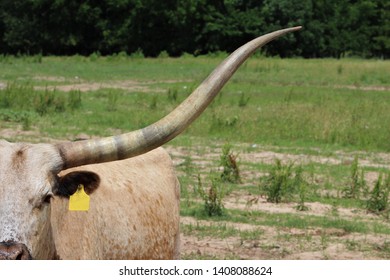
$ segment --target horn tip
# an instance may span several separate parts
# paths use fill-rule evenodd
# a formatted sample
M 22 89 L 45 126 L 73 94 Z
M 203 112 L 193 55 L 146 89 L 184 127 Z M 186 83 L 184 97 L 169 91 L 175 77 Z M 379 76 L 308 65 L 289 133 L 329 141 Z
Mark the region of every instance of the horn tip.
M 297 31 L 303 28 L 302 26 L 297 26 L 289 28 L 291 31 Z

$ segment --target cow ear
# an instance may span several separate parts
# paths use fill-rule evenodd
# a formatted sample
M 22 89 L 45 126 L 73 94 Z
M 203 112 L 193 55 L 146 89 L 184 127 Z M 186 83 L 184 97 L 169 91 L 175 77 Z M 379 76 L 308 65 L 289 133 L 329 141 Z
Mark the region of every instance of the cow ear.
M 99 187 L 100 181 L 100 177 L 96 173 L 85 171 L 74 171 L 76 172 L 71 172 L 59 178 L 58 183 L 54 191 L 54 194 L 63 197 L 68 197 L 74 194 L 78 188 L 79 185 L 84 185 L 85 192 L 89 195 L 95 191 Z

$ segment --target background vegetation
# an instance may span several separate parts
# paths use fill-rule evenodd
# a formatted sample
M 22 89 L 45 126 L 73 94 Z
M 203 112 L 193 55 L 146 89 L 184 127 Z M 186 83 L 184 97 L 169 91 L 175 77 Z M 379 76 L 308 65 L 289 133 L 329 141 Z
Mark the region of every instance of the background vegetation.
M 390 2 L 385 0 L 255 0 L 189 0 L 185 1 L 171 0 L 164 1 L 154 0 L 114 0 L 104 1 L 88 0 L 84 1 L 70 0 L 1 0 L 0 5 L 0 53 L 15 54 L 71 55 L 76 54 L 88 55 L 95 53 L 106 55 L 121 52 L 132 53 L 137 52 L 147 56 L 157 56 L 163 52 L 173 56 L 189 53 L 196 55 L 219 51 L 231 51 L 250 39 L 265 33 L 290 26 L 303 25 L 304 29 L 300 32 L 289 35 L 265 47 L 264 51 L 269 55 L 292 56 L 302 56 L 308 58 L 353 56 L 388 58 L 390 53 Z

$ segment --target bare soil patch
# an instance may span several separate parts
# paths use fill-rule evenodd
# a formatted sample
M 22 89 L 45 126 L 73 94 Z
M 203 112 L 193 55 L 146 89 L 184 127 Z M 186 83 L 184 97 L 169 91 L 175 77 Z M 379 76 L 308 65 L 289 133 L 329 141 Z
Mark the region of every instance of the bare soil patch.
M 13 139 L 23 137 L 37 136 L 37 133 L 33 131 L 29 130 L 30 131 L 19 130 L 19 129 L 3 128 L 4 129 L 0 129 L 0 132 L 1 138 Z
M 92 91 L 96 91 L 100 89 L 119 89 L 131 91 L 144 92 L 164 92 L 165 90 L 155 86 L 161 84 L 169 84 L 183 82 L 189 82 L 192 80 L 165 80 L 161 81 L 157 80 L 148 81 L 128 80 L 117 81 L 109 82 L 87 82 L 77 77 L 70 79 L 66 79 L 63 77 L 55 77 L 37 76 L 33 79 L 44 81 L 58 82 L 62 84 L 57 85 L 39 86 L 33 87 L 38 90 L 57 90 L 67 92 L 71 91 L 76 90 L 83 92 Z
M 297 260 L 322 260 L 327 259 L 348 260 L 375 259 L 382 258 L 375 253 L 382 247 L 386 245 L 389 239 L 388 236 L 367 234 L 363 235 L 359 234 L 351 234 L 339 229 L 327 228 L 328 229 L 314 228 L 303 229 L 285 228 L 281 228 L 265 226 L 253 226 L 246 224 L 217 222 L 201 221 L 186 217 L 182 217 L 181 220 L 182 225 L 195 225 L 212 226 L 230 227 L 244 231 L 261 231 L 262 233 L 259 238 L 253 239 L 244 239 L 238 236 L 233 236 L 226 238 L 208 237 L 199 237 L 194 234 L 189 235 L 181 234 L 181 246 L 182 254 L 194 258 L 241 259 L 274 259 Z
M 390 236 L 382 234 L 349 232 L 340 228 L 286 228 L 278 226 L 279 221 L 275 220 L 275 226 L 260 226 L 251 224 L 197 220 L 191 217 L 182 217 L 181 222 L 183 226 L 191 224 L 195 227 L 192 233 L 182 233 L 182 254 L 183 258 L 252 259 L 302 259 L 306 260 L 321 259 L 387 259 L 390 255 Z M 275 204 L 267 202 L 265 197 L 246 192 L 245 188 L 238 191 L 234 191 L 224 198 L 224 208 L 229 209 L 236 209 L 249 212 L 254 211 L 271 214 L 289 214 L 296 215 L 304 219 L 309 216 L 347 220 L 351 222 L 358 221 L 362 223 L 389 223 L 383 217 L 368 212 L 361 208 L 349 208 L 339 207 L 335 208 L 331 205 L 318 202 L 308 202 L 309 211 L 297 211 L 295 202 Z M 239 153 L 239 161 L 243 163 L 256 163 L 273 164 L 276 158 L 284 162 L 294 162 L 305 164 L 312 162 L 327 165 L 343 165 L 351 163 L 356 153 L 335 152 L 333 156 L 328 156 L 301 154 L 291 154 L 264 150 L 260 147 L 252 151 Z M 186 164 L 186 160 L 191 159 L 191 164 L 198 170 L 207 174 L 211 170 L 216 171 L 221 152 L 220 145 L 215 145 L 214 147 L 208 146 L 177 147 L 171 146 L 166 147 L 173 159 L 179 174 L 186 176 L 185 172 L 179 167 Z M 247 231 L 262 231 L 258 238 L 243 238 L 239 236 L 230 236 L 226 238 L 199 235 L 196 231 L 196 225 L 210 226 L 231 227 L 241 232 Z M 386 153 L 371 154 L 362 152 L 359 155 L 365 159 L 359 161 L 360 166 L 390 168 L 390 155 Z M 258 182 L 258 178 L 264 175 L 255 170 L 245 169 L 241 174 L 245 183 Z M 368 184 L 373 184 L 378 176 L 378 172 L 370 171 L 365 174 Z
M 64 77 L 58 76 L 36 76 L 32 78 L 35 80 L 40 81 L 60 82 L 64 82 L 68 80 Z M 79 78 L 75 76 L 73 80 L 75 81 L 79 80 Z
M 367 86 L 349 85 L 336 85 L 335 88 L 344 88 L 356 90 L 371 91 L 389 91 L 390 89 L 390 87 L 386 86 L 377 86 L 373 85 L 371 86 Z
M 45 87 L 39 86 L 33 87 L 38 90 L 46 89 L 49 90 L 57 90 L 67 92 L 76 90 L 81 92 L 96 91 L 100 89 L 122 89 L 132 91 L 144 92 L 148 92 L 155 91 L 153 92 L 163 91 L 160 89 L 154 89 L 152 90 L 149 86 L 127 81 L 128 82 L 114 83 L 116 84 L 106 83 L 82 83 L 62 85 L 46 86 Z

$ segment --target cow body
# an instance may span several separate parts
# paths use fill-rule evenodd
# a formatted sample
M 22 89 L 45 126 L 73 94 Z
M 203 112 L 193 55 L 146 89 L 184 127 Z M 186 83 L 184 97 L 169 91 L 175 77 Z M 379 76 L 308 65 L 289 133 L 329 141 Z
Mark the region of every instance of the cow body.
M 179 185 L 169 156 L 163 149 L 159 148 L 141 156 L 125 160 L 79 167 L 64 171 L 60 175 L 64 175 L 72 171 L 89 171 L 98 174 L 101 180 L 100 185 L 97 190 L 90 195 L 90 211 L 68 211 L 68 199 L 55 198 L 51 204 L 52 212 L 51 217 L 54 238 L 58 257 L 62 259 L 170 259 L 179 257 Z
M 124 160 L 78 167 L 61 171 L 61 156 L 53 146 L 42 144 L 9 143 L 5 141 L 0 141 L 0 259 L 19 258 L 50 259 L 54 258 L 67 259 L 170 259 L 179 257 L 179 186 L 170 157 L 164 149 L 158 148 L 140 156 Z M 74 193 L 74 187 L 82 183 L 90 190 L 91 173 L 96 180 L 90 195 L 90 207 L 88 211 L 69 211 L 69 197 L 66 192 Z

